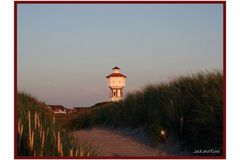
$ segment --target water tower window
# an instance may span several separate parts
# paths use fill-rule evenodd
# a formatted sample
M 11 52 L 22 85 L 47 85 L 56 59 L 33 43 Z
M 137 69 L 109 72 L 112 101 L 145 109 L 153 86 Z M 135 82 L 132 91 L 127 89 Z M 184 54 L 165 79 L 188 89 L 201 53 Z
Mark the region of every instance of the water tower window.
M 115 90 L 113 93 L 114 97 L 116 93 L 115 94 Z

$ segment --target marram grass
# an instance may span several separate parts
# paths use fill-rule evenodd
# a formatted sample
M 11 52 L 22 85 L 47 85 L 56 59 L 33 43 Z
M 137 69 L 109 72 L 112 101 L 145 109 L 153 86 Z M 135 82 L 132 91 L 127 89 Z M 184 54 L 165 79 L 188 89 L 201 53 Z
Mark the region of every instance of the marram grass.
M 51 111 L 47 107 L 45 104 L 38 101 L 34 98 L 29 95 L 22 93 L 18 93 L 17 110 L 18 117 L 17 140 L 17 156 L 91 156 L 97 154 L 91 148 L 90 146 L 80 145 L 77 141 L 77 139 L 73 137 L 69 137 L 67 133 L 63 131 L 61 127 L 55 121 L 55 117 Z
M 162 132 L 170 133 L 179 139 L 184 148 L 185 146 L 193 151 L 199 149 L 207 150 L 211 149 L 218 150 L 219 153 L 208 154 L 211 155 L 223 155 L 223 76 L 222 72 L 203 72 L 187 76 L 182 76 L 168 83 L 149 85 L 141 90 L 128 94 L 124 100 L 119 102 L 107 104 L 98 108 L 94 108 L 88 112 L 82 113 L 75 119 L 71 121 L 69 127 L 74 130 L 75 129 L 105 124 L 106 125 L 136 128 L 137 127 L 144 127 L 150 138 L 152 139 L 153 143 L 161 143 L 164 139 L 161 133 Z

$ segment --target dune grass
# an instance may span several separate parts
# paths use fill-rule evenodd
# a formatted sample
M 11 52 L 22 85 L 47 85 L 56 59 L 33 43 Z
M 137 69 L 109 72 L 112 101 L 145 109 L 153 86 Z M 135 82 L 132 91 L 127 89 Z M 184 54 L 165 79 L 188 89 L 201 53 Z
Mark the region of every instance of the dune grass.
M 149 136 L 155 144 L 164 141 L 166 135 L 161 134 L 164 132 L 171 134 L 178 138 L 182 143 L 183 147 L 186 146 L 192 150 L 199 149 L 205 150 L 212 149 L 220 151 L 218 152 L 210 153 L 207 155 L 222 155 L 223 151 L 223 76 L 222 72 L 203 72 L 187 76 L 180 77 L 168 83 L 149 85 L 141 90 L 128 94 L 124 100 L 119 102 L 107 104 L 84 113 L 82 113 L 69 124 L 70 129 L 76 129 L 101 125 L 108 125 L 116 127 L 129 127 L 133 128 L 140 127 L 144 127 Z
M 49 110 L 47 106 L 43 103 L 34 98 L 29 95 L 22 93 L 18 93 L 17 98 L 17 111 L 18 119 L 17 117 L 18 122 L 17 137 L 17 156 L 90 156 L 95 155 L 95 151 L 92 150 L 90 146 L 84 145 L 80 145 L 74 137 L 69 137 L 67 132 L 63 129 L 62 129 L 51 110 Z

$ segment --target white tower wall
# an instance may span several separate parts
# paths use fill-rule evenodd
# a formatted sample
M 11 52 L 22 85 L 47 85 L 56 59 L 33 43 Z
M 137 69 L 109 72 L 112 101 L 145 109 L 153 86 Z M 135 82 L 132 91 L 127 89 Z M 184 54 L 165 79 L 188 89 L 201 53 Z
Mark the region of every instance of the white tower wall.
M 111 87 L 120 87 L 120 88 L 125 86 L 125 78 L 123 77 L 110 77 L 108 80 L 108 86 Z
M 109 95 L 111 101 L 118 101 L 122 99 L 123 95 L 123 89 L 125 86 L 126 81 L 125 83 L 126 76 L 122 75 L 120 72 L 120 68 L 116 67 L 114 68 L 113 69 L 113 73 L 108 76 L 107 75 L 108 81 L 107 80 L 108 84 L 110 90 Z

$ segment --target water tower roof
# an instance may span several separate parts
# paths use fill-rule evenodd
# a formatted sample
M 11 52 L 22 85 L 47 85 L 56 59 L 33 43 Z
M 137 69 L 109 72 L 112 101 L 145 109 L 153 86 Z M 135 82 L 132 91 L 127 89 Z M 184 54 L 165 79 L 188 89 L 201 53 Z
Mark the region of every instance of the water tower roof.
M 113 73 L 107 76 L 106 77 L 106 78 L 115 77 L 122 77 L 126 78 L 126 76 L 120 73 Z
M 115 66 L 115 67 L 111 69 L 121 69 L 119 67 Z

